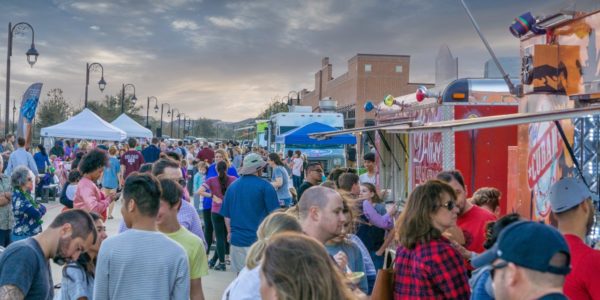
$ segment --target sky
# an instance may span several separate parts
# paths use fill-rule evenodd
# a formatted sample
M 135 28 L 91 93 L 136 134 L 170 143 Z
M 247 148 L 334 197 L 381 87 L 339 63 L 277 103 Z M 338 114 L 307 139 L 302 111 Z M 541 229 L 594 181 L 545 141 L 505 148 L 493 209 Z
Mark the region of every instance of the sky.
M 0 0 L 0 22 L 5 28 L 4 34 L 0 34 L 0 55 L 7 55 L 7 23 L 28 22 L 35 28 L 35 43 L 40 56 L 33 68 L 28 65 L 25 54 L 31 42 L 31 32 L 14 38 L 11 71 L 11 97 L 19 100 L 27 87 L 34 82 L 44 82 L 41 101 L 46 99 L 45 93 L 52 88 L 62 88 L 66 99 L 76 108 L 84 105 L 86 61 L 102 63 L 107 86 L 103 94 L 98 89 L 99 73 L 91 72 L 88 101 L 98 101 L 106 95 L 119 93 L 123 83 L 135 84 L 138 102 L 145 107 L 147 96 L 154 96 L 192 118 L 202 117 L 227 121 L 237 121 L 256 116 L 275 98 L 287 96 L 290 91 L 314 90 L 314 74 L 320 67 L 322 57 L 330 57 L 335 77 L 347 72 L 347 60 L 359 53 L 411 55 L 410 82 L 434 82 L 434 60 L 440 46 L 446 43 L 454 56 L 459 58 L 459 77 L 482 77 L 484 64 L 489 56 L 458 0 L 204 0 L 113 0 L 109 1 L 39 0 Z M 546 15 L 568 6 L 572 1 L 540 0 L 466 0 L 497 56 L 519 56 L 519 41 L 509 33 L 508 28 L 514 18 L 527 11 L 537 15 Z M 576 1 L 576 10 L 600 9 L 600 0 Z M 4 88 L 6 79 L 6 59 L 0 59 L 0 82 Z M 5 88 L 0 89 L 0 111 L 4 115 Z

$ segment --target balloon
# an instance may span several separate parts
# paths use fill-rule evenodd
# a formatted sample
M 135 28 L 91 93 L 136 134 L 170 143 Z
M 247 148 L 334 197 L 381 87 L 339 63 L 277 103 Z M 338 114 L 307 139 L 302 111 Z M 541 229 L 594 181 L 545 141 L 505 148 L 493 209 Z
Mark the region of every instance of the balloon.
M 391 95 L 387 95 L 384 100 L 384 104 L 387 106 L 391 106 L 390 107 L 394 104 L 394 100 L 395 100 L 393 96 Z
M 373 110 L 374 108 L 374 106 L 372 102 L 371 101 L 367 101 L 364 105 L 364 110 L 367 112 L 369 112 Z

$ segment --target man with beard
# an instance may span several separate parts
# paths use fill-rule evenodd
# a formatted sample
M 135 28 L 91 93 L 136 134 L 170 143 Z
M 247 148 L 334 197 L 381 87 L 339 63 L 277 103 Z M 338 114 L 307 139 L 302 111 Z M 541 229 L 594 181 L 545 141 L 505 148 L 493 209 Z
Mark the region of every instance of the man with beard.
M 572 299 L 600 299 L 600 275 L 597 274 L 597 270 L 600 270 L 600 251 L 594 250 L 584 243 L 586 235 L 590 233 L 594 220 L 594 205 L 592 201 L 592 195 L 585 184 L 573 178 L 563 178 L 554 184 L 551 188 L 549 196 L 552 211 L 555 215 L 558 222 L 558 229 L 564 237 L 569 247 L 571 254 L 571 259 L 572 271 L 566 278 L 564 289 L 565 294 Z
M 59 214 L 50 225 L 48 229 L 33 237 L 13 243 L 6 249 L 0 257 L 0 299 L 53 299 L 53 282 L 48 259 L 52 258 L 55 263 L 62 265 L 69 261 L 76 261 L 81 253 L 85 251 L 94 244 L 97 237 L 94 221 L 88 213 L 79 209 L 73 209 Z
M 494 245 L 485 252 L 473 259 L 472 264 L 475 268 L 488 267 L 490 271 L 495 299 L 501 300 L 511 299 L 564 300 L 568 299 L 563 293 L 563 288 L 565 277 L 570 271 L 571 258 L 568 245 L 560 232 L 548 225 L 530 221 L 519 221 L 510 225 L 503 229 Z
M 464 243 L 458 242 L 468 250 L 472 252 L 465 258 L 470 259 L 473 253 L 481 253 L 485 250 L 483 246 L 486 239 L 486 224 L 497 219 L 494 214 L 484 209 L 474 205 L 467 199 L 467 191 L 462 174 L 458 170 L 442 171 L 437 175 L 437 179 L 447 183 L 455 190 L 456 196 L 456 205 L 459 209 L 459 213 L 457 221 L 457 225 L 461 230 L 464 237 Z M 455 234 L 458 232 L 451 230 L 453 236 L 453 240 L 458 241 L 463 240 Z
M 305 180 L 300 186 L 297 191 L 298 201 L 306 190 L 311 187 L 317 185 L 321 183 L 323 175 L 323 169 L 320 163 L 316 162 L 311 162 L 313 163 L 309 163 L 306 172 Z

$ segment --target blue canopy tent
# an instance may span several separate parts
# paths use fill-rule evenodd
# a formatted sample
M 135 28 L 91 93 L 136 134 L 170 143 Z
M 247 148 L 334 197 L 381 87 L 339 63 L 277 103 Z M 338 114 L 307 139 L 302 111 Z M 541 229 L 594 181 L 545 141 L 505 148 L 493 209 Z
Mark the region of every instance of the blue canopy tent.
M 294 144 L 301 145 L 306 144 L 327 145 L 356 144 L 356 137 L 350 134 L 344 134 L 333 136 L 328 139 L 320 140 L 311 138 L 308 134 L 339 130 L 323 123 L 314 122 L 292 130 L 281 135 L 276 136 L 275 142 L 281 144 Z

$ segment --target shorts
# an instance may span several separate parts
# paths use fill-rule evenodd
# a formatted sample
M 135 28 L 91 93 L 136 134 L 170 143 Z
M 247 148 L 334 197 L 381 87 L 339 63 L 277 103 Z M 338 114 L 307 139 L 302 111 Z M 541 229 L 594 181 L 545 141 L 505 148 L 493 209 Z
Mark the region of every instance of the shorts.
M 245 267 L 247 254 L 248 254 L 250 247 L 240 247 L 232 245 L 231 244 L 230 249 L 231 267 L 234 272 L 238 273 Z

